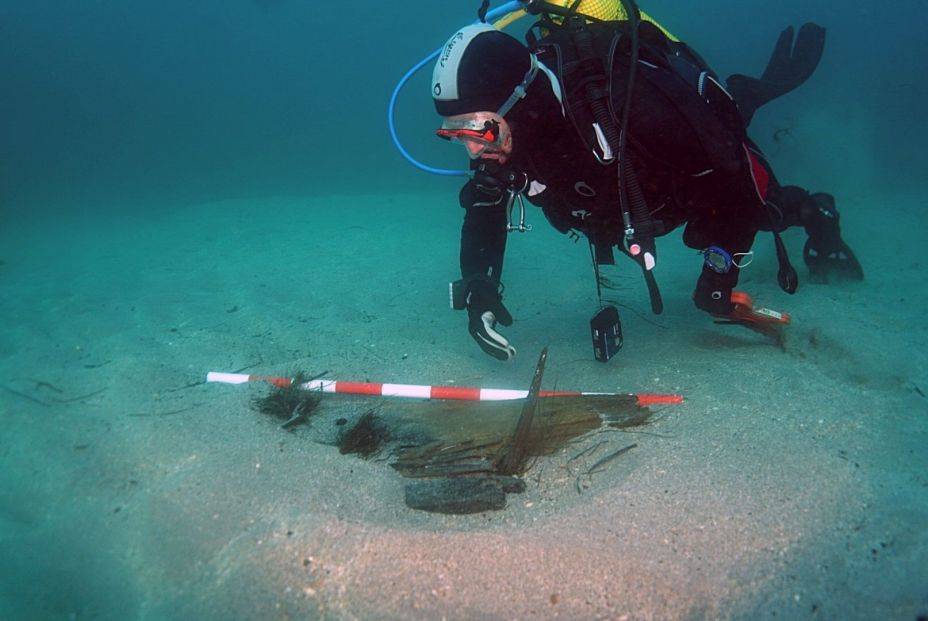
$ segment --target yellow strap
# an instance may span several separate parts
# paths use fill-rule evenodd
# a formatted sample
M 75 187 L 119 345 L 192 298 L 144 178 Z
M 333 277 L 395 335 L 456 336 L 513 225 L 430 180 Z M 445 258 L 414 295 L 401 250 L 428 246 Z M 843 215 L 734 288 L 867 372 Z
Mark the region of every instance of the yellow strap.
M 502 17 L 493 24 L 495 28 L 502 30 L 528 14 L 524 9 L 519 9 Z M 643 11 L 641 11 L 641 16 L 642 20 L 651 23 L 663 32 L 667 37 L 673 41 L 680 41 L 673 34 L 652 18 Z M 627 15 L 619 0 L 613 0 L 618 4 L 617 8 L 617 17 L 619 20 L 626 19 Z

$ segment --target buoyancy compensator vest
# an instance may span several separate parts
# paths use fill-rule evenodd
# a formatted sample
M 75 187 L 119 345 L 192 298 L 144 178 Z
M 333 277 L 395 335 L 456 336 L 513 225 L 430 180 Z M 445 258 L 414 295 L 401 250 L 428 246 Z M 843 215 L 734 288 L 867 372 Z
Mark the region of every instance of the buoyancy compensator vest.
M 747 163 L 745 148 L 746 135 L 737 106 L 702 59 L 684 43 L 670 39 L 654 23 L 639 21 L 635 38 L 630 21 L 601 21 L 580 15 L 559 16 L 556 20 L 543 13 L 525 36 L 530 48 L 546 66 L 554 71 L 560 84 L 564 111 L 584 144 L 602 166 L 617 166 L 617 177 L 627 188 L 615 210 L 625 223 L 626 245 L 618 247 L 641 264 L 651 296 L 652 310 L 660 312 L 662 305 L 651 270 L 656 252 L 652 238 L 667 232 L 660 221 L 651 216 L 636 178 L 636 166 L 660 167 L 674 174 L 696 176 L 718 170 L 734 176 L 745 172 Z M 591 237 L 596 263 L 612 263 L 612 239 L 597 240 Z M 627 153 L 624 162 L 618 162 L 622 150 Z M 622 126 L 627 128 L 622 149 Z
M 708 169 L 737 173 L 744 170 L 746 135 L 737 105 L 702 59 L 684 43 L 670 40 L 650 22 L 640 22 L 639 54 L 634 97 L 632 101 L 629 133 L 635 152 L 632 157 L 656 161 L 676 172 L 691 175 L 703 173 Z M 627 22 L 548 23 L 543 19 L 534 25 L 527 35 L 529 46 L 542 62 L 556 73 L 561 86 L 563 102 L 568 117 L 586 146 L 604 166 L 614 164 L 618 155 L 610 133 L 619 129 L 615 120 L 621 118 L 621 105 L 626 96 L 630 40 Z M 595 115 L 595 107 L 605 107 L 609 114 L 605 123 Z M 582 56 L 575 43 L 579 36 L 588 48 L 587 57 Z M 637 128 L 647 133 L 646 142 L 639 139 Z M 668 105 L 672 106 L 674 114 L 665 115 Z M 654 113 L 662 114 L 661 118 L 651 118 Z M 611 122 L 612 128 L 601 126 Z

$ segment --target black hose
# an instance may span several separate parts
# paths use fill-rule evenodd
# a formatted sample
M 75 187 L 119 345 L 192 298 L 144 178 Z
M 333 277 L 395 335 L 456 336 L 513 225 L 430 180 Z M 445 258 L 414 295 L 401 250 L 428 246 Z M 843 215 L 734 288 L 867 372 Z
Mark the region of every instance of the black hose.
M 490 3 L 490 0 L 483 0 L 481 5 L 478 11 L 478 18 L 481 23 L 486 23 L 486 15 L 488 11 Z
M 637 235 L 640 227 L 649 222 L 650 214 L 628 153 L 628 127 L 639 54 L 639 36 L 640 12 L 634 0 L 620 0 L 625 11 L 629 25 L 631 41 L 630 59 L 625 100 L 622 111 L 619 145 L 620 171 L 620 199 L 624 209 L 630 211 L 631 223 Z M 652 231 L 641 231 L 643 238 L 650 238 Z

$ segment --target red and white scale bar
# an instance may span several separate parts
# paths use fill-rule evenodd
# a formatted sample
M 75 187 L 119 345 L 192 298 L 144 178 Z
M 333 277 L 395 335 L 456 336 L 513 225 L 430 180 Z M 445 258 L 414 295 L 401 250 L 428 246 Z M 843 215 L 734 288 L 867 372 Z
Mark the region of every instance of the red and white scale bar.
M 483 401 L 496 401 L 522 399 L 528 396 L 528 390 L 488 389 L 461 387 L 359 382 L 315 379 L 302 384 L 302 388 L 326 393 L 428 399 Z M 241 384 L 256 381 L 265 381 L 279 387 L 287 387 L 292 383 L 290 378 L 219 372 L 208 372 L 206 381 L 231 384 Z M 680 395 L 666 394 L 635 394 L 639 405 L 644 406 L 682 403 L 684 398 Z M 614 396 L 621 393 L 555 391 L 540 391 L 539 396 L 544 397 L 567 396 L 584 396 L 605 395 Z

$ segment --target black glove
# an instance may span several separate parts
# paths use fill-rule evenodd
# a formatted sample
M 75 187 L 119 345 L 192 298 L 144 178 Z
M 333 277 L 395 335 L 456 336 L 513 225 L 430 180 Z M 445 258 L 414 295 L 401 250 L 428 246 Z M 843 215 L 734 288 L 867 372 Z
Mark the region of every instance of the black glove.
M 738 276 L 736 269 L 733 269 L 727 273 L 721 274 L 704 267 L 697 283 L 696 289 L 693 296 L 694 302 L 697 308 L 714 315 L 728 315 L 734 311 L 735 306 L 731 301 L 731 293 L 737 282 Z
M 511 346 L 508 340 L 495 329 L 497 323 L 507 326 L 512 325 L 512 316 L 502 303 L 502 298 L 497 284 L 491 281 L 483 279 L 476 279 L 469 282 L 466 302 L 466 306 L 469 317 L 469 331 L 472 337 L 485 352 L 499 360 L 506 361 L 511 360 L 516 354 L 515 348 Z

